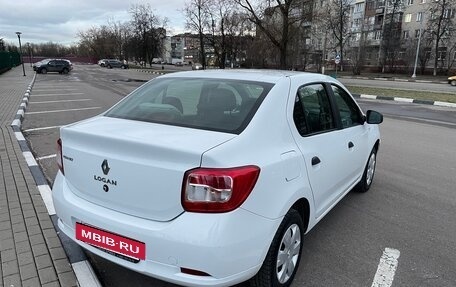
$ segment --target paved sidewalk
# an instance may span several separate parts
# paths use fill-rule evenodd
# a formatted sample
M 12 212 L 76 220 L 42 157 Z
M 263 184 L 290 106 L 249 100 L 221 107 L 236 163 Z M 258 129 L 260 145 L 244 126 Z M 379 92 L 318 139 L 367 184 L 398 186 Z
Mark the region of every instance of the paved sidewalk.
M 23 76 L 22 67 L 18 66 L 0 76 L 0 261 L 0 287 L 41 286 L 79 286 L 75 274 L 63 248 L 36 183 L 17 140 L 17 135 L 11 126 L 26 91 L 33 79 L 34 73 L 29 66 L 26 70 L 27 76 Z

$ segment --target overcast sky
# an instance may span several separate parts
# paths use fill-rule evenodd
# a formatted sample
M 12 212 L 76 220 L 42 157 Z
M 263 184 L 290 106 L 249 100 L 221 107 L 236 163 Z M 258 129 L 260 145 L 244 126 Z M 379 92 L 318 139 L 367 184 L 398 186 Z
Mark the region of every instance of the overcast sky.
M 184 7 L 185 0 L 152 0 L 148 1 L 140 0 L 92 0 L 0 0 L 0 38 L 3 38 L 6 42 L 17 44 L 17 35 L 14 33 L 18 31 L 22 32 L 21 39 L 22 43 L 30 42 L 35 43 L 49 42 L 50 41 L 67 45 L 78 42 L 77 35 L 78 31 L 83 31 L 93 26 L 97 26 L 108 23 L 108 19 L 124 22 L 130 19 L 128 11 L 132 4 L 138 4 L 149 3 L 154 12 L 157 16 L 169 18 L 167 33 L 171 35 L 184 32 L 185 28 L 185 17 L 181 11 Z

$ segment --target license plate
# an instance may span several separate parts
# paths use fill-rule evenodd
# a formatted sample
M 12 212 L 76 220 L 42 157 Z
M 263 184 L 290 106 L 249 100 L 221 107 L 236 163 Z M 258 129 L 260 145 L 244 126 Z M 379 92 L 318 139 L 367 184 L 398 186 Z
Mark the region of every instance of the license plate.
M 84 242 L 104 250 L 108 251 L 128 257 L 134 259 L 141 260 L 145 260 L 145 243 L 126 237 L 80 223 L 76 223 L 76 239 Z

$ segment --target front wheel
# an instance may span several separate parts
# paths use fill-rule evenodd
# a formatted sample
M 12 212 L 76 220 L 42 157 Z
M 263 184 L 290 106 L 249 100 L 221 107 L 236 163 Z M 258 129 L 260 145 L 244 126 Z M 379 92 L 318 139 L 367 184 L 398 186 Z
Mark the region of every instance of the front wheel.
M 377 151 L 375 147 L 374 147 L 371 152 L 367 163 L 361 180 L 356 187 L 355 190 L 362 193 L 367 192 L 370 188 L 373 181 L 374 176 L 376 167 L 376 157 Z
M 47 73 L 47 69 L 46 68 L 42 68 L 40 72 L 42 74 L 46 74 Z
M 449 83 L 453 86 L 456 86 L 456 80 L 453 80 Z
M 285 216 L 276 233 L 267 254 L 262 266 L 257 274 L 250 281 L 250 285 L 253 287 L 288 287 L 292 282 L 298 268 L 301 257 L 303 232 L 304 232 L 304 226 L 303 221 L 299 213 L 292 208 Z
M 68 74 L 69 72 L 70 71 L 66 68 L 64 68 L 62 72 L 64 74 Z

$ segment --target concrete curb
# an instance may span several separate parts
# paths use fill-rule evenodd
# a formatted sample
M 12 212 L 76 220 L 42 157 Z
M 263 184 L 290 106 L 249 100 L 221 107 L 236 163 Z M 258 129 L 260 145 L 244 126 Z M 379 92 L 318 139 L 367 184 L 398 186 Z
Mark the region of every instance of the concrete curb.
M 447 107 L 456 108 L 456 103 L 442 102 L 438 101 L 426 100 L 417 99 L 405 98 L 398 97 L 384 96 L 380 96 L 364 94 L 351 94 L 356 98 L 361 98 L 379 100 L 384 100 L 402 102 L 421 104 L 432 105 L 436 106 Z
M 166 74 L 163 72 L 149 71 L 150 70 L 140 69 L 134 69 L 134 70 L 146 73 L 161 75 L 162 75 Z
M 32 89 L 36 79 L 36 73 L 28 86 L 15 117 L 11 125 L 24 157 L 47 209 L 49 215 L 56 231 L 59 237 L 63 247 L 75 274 L 80 287 L 102 287 L 91 265 L 81 247 L 74 242 L 63 233 L 59 231 L 58 225 L 57 223 L 58 219 L 56 215 L 52 200 L 51 189 L 42 171 L 34 157 L 21 130 L 22 123 L 29 100 Z

